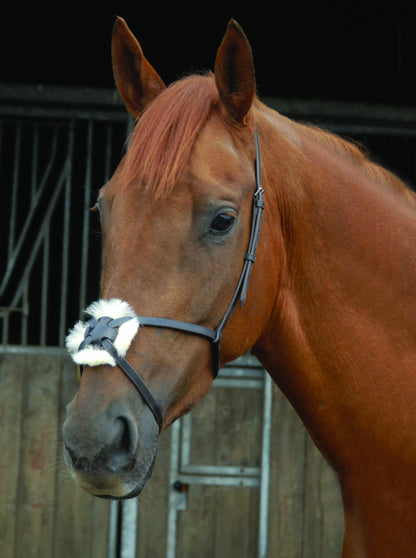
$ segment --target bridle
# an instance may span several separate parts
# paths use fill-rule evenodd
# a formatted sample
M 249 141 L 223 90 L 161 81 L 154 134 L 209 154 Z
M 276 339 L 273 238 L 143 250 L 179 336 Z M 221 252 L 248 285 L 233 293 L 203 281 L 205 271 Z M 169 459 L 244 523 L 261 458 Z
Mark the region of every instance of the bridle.
M 261 183 L 261 170 L 259 145 L 257 131 L 255 131 L 256 158 L 255 165 L 256 189 L 253 195 L 251 228 L 247 251 L 244 256 L 244 263 L 237 285 L 230 303 L 223 317 L 215 329 L 187 322 L 164 318 L 144 316 L 128 316 L 114 319 L 106 315 L 98 318 L 92 317 L 87 322 L 83 341 L 78 348 L 78 352 L 89 346 L 103 348 L 113 359 L 135 386 L 150 409 L 160 429 L 162 428 L 163 419 L 161 409 L 139 375 L 124 357 L 120 355 L 114 344 L 120 326 L 132 319 L 137 319 L 140 326 L 166 328 L 204 337 L 210 341 L 212 349 L 213 361 L 213 375 L 216 379 L 220 366 L 220 344 L 224 330 L 239 300 L 241 307 L 245 302 L 252 269 L 255 261 L 263 211 L 264 207 L 263 190 Z

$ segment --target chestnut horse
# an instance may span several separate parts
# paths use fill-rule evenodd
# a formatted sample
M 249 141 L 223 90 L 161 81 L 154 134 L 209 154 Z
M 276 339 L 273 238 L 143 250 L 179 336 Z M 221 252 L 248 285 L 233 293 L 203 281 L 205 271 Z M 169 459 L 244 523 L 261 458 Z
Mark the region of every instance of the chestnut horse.
M 256 194 L 261 190 L 255 171 L 261 160 L 265 208 L 252 275 L 244 304 L 233 304 L 221 341 L 221 365 L 251 349 L 296 410 L 324 456 L 340 478 L 345 516 L 344 557 L 415 557 L 416 553 L 416 212 L 414 195 L 392 174 L 370 161 L 357 147 L 328 132 L 290 121 L 262 104 L 256 97 L 254 65 L 250 46 L 240 27 L 232 20 L 217 53 L 214 73 L 186 77 L 166 88 L 122 18 L 118 18 L 113 33 L 113 64 L 116 84 L 129 112 L 137 119 L 127 152 L 111 180 L 101 189 L 96 207 L 100 212 L 104 237 L 102 299 L 87 310 L 92 317 L 88 324 L 79 323 L 67 340 L 75 360 L 85 366 L 78 393 L 69 405 L 64 430 L 66 460 L 77 483 L 94 495 L 116 498 L 137 496 L 151 473 L 159 432 L 195 406 L 211 387 L 216 368 L 212 334 L 223 320 L 240 280 L 253 227 Z M 261 155 L 255 152 L 257 131 Z

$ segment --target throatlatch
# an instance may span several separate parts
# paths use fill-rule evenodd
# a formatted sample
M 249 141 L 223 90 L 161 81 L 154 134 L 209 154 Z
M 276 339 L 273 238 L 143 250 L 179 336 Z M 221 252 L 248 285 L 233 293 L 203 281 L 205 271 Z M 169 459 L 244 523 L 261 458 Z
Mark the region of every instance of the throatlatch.
M 163 422 L 162 411 L 141 378 L 124 357 L 140 326 L 166 328 L 201 336 L 210 341 L 213 353 L 213 377 L 217 376 L 220 365 L 220 345 L 223 332 L 238 301 L 243 305 L 245 301 L 253 265 L 255 261 L 264 205 L 263 190 L 261 182 L 260 157 L 257 130 L 255 134 L 256 156 L 255 170 L 256 180 L 256 189 L 253 196 L 251 231 L 242 271 L 232 299 L 221 321 L 214 330 L 197 324 L 164 318 L 144 316 L 137 316 L 131 306 L 126 302 L 119 299 L 101 300 L 90 305 L 85 312 L 89 317 L 87 322 L 78 322 L 67 336 L 66 345 L 74 361 L 81 366 L 118 365 L 135 386 L 152 412 L 160 430 Z

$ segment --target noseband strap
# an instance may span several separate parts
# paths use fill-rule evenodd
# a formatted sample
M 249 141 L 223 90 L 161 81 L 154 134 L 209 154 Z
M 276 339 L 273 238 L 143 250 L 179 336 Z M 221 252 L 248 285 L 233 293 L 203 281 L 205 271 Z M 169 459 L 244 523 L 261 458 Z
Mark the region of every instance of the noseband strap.
M 131 366 L 124 357 L 121 356 L 113 343 L 118 335 L 119 327 L 130 320 L 135 319 L 133 316 L 129 316 L 115 319 L 105 316 L 96 319 L 92 316 L 88 321 L 83 340 L 80 345 L 78 351 L 82 351 L 88 347 L 102 348 L 110 355 L 125 374 L 135 386 L 150 409 L 158 425 L 159 431 L 162 428 L 163 418 L 161 410 L 141 378 Z
M 126 376 L 127 376 L 139 392 L 143 399 L 150 409 L 158 425 L 160 431 L 163 424 L 163 416 L 162 411 L 145 384 L 141 378 L 125 358 L 121 357 L 112 343 L 109 339 L 102 339 L 102 347 L 112 356 Z
M 256 160 L 255 166 L 256 176 L 256 188 L 253 197 L 250 238 L 244 260 L 242 271 L 231 301 L 222 319 L 216 328 L 212 329 L 196 324 L 171 319 L 145 316 L 135 316 L 130 307 L 127 311 L 127 315 L 116 318 L 105 316 L 92 316 L 86 324 L 82 323 L 77 324 L 74 329 L 67 337 L 67 347 L 75 362 L 81 366 L 86 364 L 92 366 L 108 363 L 113 366 L 117 364 L 134 385 L 150 409 L 160 429 L 163 422 L 162 411 L 141 378 L 124 357 L 126 351 L 137 331 L 137 325 L 124 344 L 123 349 L 124 355 L 117 346 L 119 330 L 131 320 L 137 320 L 139 326 L 165 328 L 201 336 L 209 340 L 211 344 L 213 357 L 213 377 L 217 377 L 220 366 L 220 345 L 223 333 L 235 307 L 239 300 L 241 307 L 245 302 L 252 269 L 255 261 L 264 206 L 263 191 L 261 183 L 260 156 L 257 132 L 255 130 Z M 103 360 L 95 360 L 96 356 L 92 357 L 92 362 L 83 355 L 91 348 L 94 354 L 102 349 L 107 353 Z M 124 301 L 117 301 L 122 305 L 129 306 Z M 75 331 L 79 324 L 79 331 Z

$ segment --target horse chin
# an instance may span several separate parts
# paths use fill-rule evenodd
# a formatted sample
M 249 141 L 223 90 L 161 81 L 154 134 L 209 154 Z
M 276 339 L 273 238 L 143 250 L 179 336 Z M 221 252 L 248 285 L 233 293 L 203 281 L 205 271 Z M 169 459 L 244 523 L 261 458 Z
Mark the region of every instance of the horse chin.
M 137 498 L 143 490 L 143 486 L 140 485 L 127 494 L 122 496 L 118 496 L 103 494 L 92 494 L 98 498 L 114 500 L 115 501 L 119 501 Z
M 121 474 L 119 472 L 116 474 L 100 471 L 94 471 L 82 472 L 74 470 L 70 461 L 66 459 L 69 470 L 76 484 L 85 491 L 95 497 L 114 500 L 123 500 L 135 498 L 140 495 L 152 473 L 156 457 L 156 451 L 152 457 L 150 454 L 146 460 L 141 460 L 133 467 L 128 471 Z

